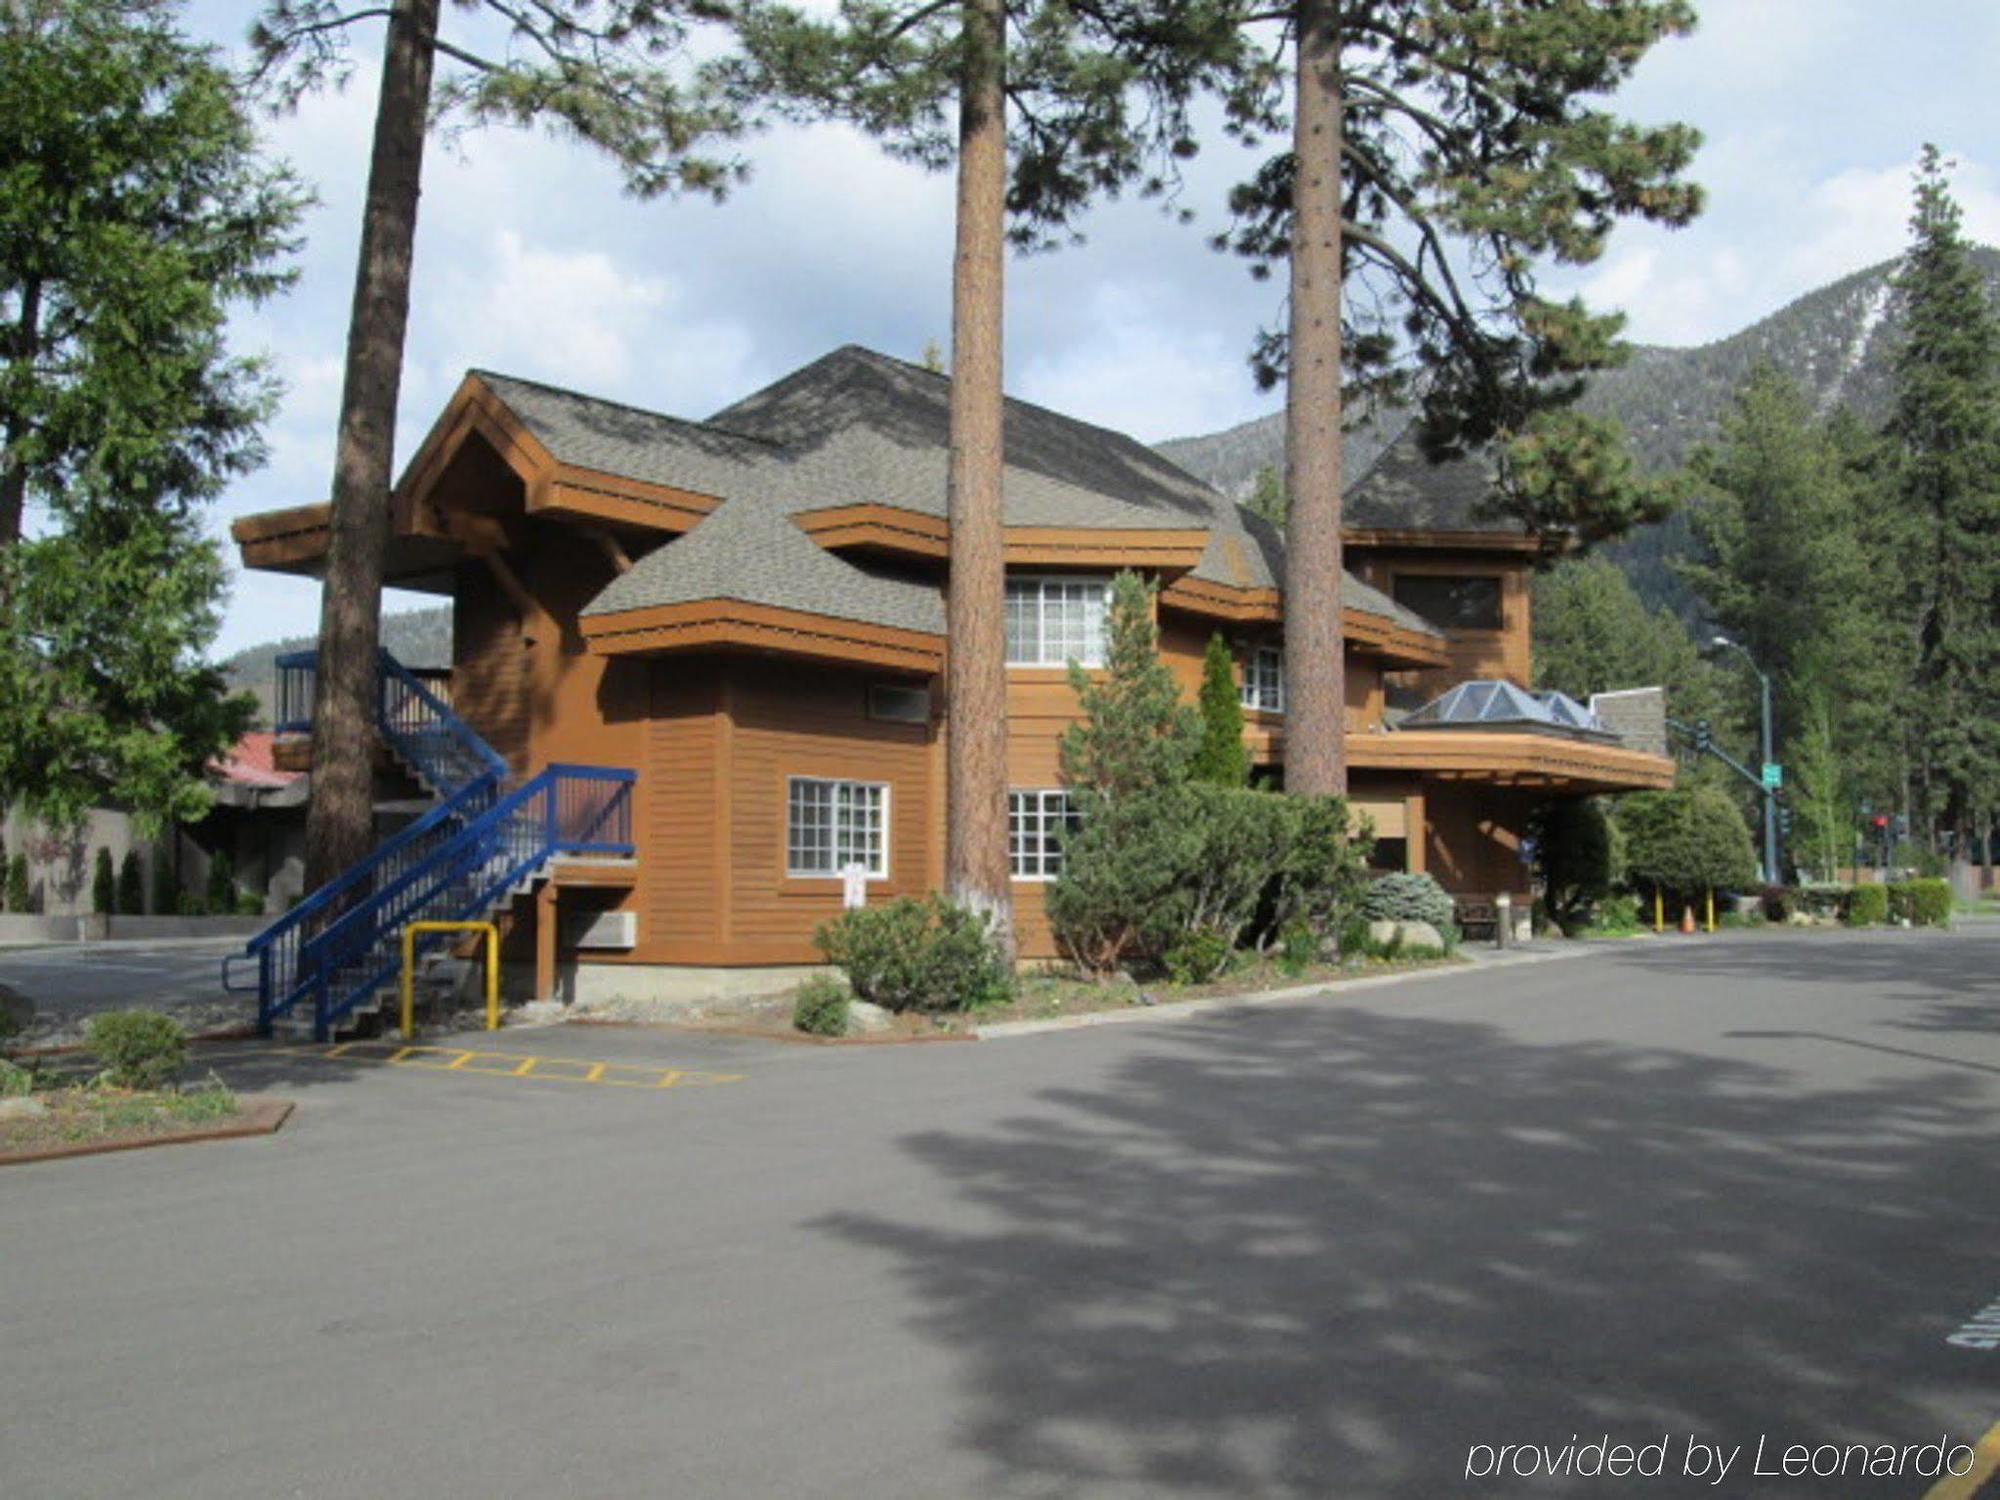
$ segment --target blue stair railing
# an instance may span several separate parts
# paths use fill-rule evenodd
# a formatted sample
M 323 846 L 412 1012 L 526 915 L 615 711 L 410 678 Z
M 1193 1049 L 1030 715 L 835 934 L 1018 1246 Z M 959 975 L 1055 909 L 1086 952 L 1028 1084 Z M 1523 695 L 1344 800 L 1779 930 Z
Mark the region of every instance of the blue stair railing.
M 383 651 L 377 703 L 377 730 L 409 769 L 441 799 L 434 807 L 257 934 L 237 961 L 256 962 L 260 1031 L 311 996 L 316 1038 L 327 1039 L 333 1026 L 384 982 L 381 948 L 386 947 L 392 976 L 401 926 L 412 919 L 456 919 L 497 902 L 523 875 L 560 852 L 631 855 L 630 771 L 553 766 L 503 798 L 507 763 L 422 680 Z M 315 652 L 280 657 L 276 727 L 282 735 L 310 730 L 315 679 Z
M 343 1018 L 394 980 L 401 962 L 400 939 L 404 927 L 414 920 L 466 920 L 482 917 L 549 860 L 559 855 L 632 855 L 631 790 L 636 778 L 630 770 L 553 764 L 502 798 L 444 841 L 430 856 L 337 918 L 306 943 L 300 953 L 300 994 L 312 994 L 315 1038 L 325 1041 Z M 417 939 L 416 958 L 448 940 L 444 935 L 428 934 Z

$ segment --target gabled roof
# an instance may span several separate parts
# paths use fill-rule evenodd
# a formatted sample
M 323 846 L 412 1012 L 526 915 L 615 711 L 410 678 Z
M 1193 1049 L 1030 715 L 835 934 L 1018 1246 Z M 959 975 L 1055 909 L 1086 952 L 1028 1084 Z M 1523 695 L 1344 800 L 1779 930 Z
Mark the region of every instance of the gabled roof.
M 942 635 L 945 628 L 941 591 L 936 585 L 865 567 L 823 549 L 780 512 L 747 498 L 729 501 L 683 537 L 657 548 L 612 582 L 582 610 L 585 617 L 716 599 L 780 608 L 895 629 Z
M 1343 506 L 1343 523 L 1350 528 L 1365 530 L 1522 534 L 1522 527 L 1512 520 L 1482 514 L 1482 506 L 1493 496 L 1499 472 L 1487 450 L 1436 464 L 1424 457 L 1414 423 L 1407 425 L 1347 491 Z
M 792 519 L 851 506 L 883 506 L 941 520 L 946 514 L 950 382 L 938 373 L 852 345 L 827 355 L 698 423 L 491 372 L 474 372 L 558 463 L 711 497 L 725 502 L 684 536 L 660 546 L 605 589 L 584 611 L 587 617 L 723 597 L 900 630 L 943 631 L 938 588 L 821 548 Z M 1283 540 L 1275 529 L 1133 438 L 1009 397 L 1005 405 L 1003 502 L 1009 527 L 1074 532 L 1139 532 L 1186 538 L 1192 579 L 1237 590 L 1275 592 L 1283 576 Z M 1443 640 L 1437 628 L 1349 574 L 1344 583 L 1344 605 L 1429 641 Z
M 473 370 L 558 462 L 720 497 L 736 494 L 758 472 L 783 461 L 784 455 L 754 440 L 693 422 L 487 370 Z

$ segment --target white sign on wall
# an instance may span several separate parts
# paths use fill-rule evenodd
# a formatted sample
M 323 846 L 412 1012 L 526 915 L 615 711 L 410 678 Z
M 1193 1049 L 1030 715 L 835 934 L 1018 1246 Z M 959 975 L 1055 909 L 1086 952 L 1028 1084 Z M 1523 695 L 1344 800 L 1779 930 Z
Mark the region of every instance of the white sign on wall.
M 866 888 L 866 867 L 859 862 L 851 862 L 842 869 L 843 895 L 844 908 L 853 909 L 865 906 Z

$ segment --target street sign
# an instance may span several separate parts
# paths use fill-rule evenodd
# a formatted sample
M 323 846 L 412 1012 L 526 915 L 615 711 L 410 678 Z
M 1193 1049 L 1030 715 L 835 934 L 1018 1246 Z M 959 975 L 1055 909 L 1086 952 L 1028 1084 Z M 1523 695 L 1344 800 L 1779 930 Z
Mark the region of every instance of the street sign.
M 1762 766 L 1762 784 L 1766 789 L 1777 790 L 1783 786 L 1782 767 L 1779 763 L 1765 762 Z

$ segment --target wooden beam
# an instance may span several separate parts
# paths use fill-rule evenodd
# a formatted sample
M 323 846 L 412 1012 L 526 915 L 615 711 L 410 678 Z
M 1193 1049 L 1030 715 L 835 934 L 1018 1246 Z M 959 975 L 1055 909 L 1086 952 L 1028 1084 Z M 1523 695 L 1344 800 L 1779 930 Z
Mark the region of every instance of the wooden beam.
M 554 998 L 556 985 L 558 918 L 557 882 L 553 878 L 542 881 L 535 893 L 535 968 L 533 1000 L 547 1000 Z

